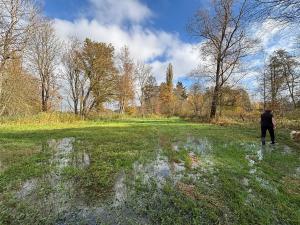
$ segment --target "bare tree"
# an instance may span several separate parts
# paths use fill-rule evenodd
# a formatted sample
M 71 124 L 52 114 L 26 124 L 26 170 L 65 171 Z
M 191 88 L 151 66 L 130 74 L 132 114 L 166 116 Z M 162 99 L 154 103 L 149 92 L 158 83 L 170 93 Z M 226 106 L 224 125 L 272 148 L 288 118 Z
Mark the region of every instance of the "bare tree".
M 133 61 L 130 56 L 130 53 L 128 47 L 124 46 L 126 47 L 122 48 L 121 52 L 118 58 L 118 63 L 119 77 L 118 84 L 117 99 L 119 103 L 119 111 L 120 113 L 124 113 L 128 107 L 130 102 L 134 100 L 134 65 Z
M 0 0 L 0 99 L 1 97 L 0 108 L 1 112 L 4 112 L 6 107 L 6 101 L 2 100 L 7 98 L 7 86 L 11 77 L 10 78 L 9 67 L 14 59 L 19 59 L 21 53 L 25 48 L 32 33 L 36 25 L 36 19 L 38 12 L 36 7 L 31 0 Z
M 18 53 L 22 52 L 27 45 L 28 41 L 37 25 L 36 21 L 38 13 L 37 8 L 33 1 L 29 0 L 0 0 L 0 74 L 3 69 L 5 65 L 6 61 L 18 55 Z
M 296 61 L 295 57 L 291 56 L 288 52 L 282 49 L 279 49 L 273 53 L 270 57 L 267 67 L 266 73 L 264 79 L 265 77 L 265 94 L 266 98 L 274 109 L 278 109 L 282 103 L 280 101 L 282 98 L 289 99 L 294 108 L 296 108 L 298 100 L 297 92 L 300 88 L 299 86 L 300 82 L 300 75 L 296 68 L 300 64 Z
M 50 108 L 50 102 L 55 96 L 55 92 L 57 92 L 56 75 L 57 70 L 58 62 L 60 55 L 61 44 L 58 38 L 56 37 L 52 22 L 44 18 L 40 20 L 39 28 L 35 32 L 28 48 L 26 57 L 29 68 L 37 77 L 39 77 L 41 88 L 41 93 L 42 111 L 48 111 Z
M 144 116 L 145 111 L 144 107 L 145 97 L 145 88 L 147 84 L 148 81 L 152 75 L 152 67 L 148 65 L 141 62 L 137 62 L 135 68 L 135 75 L 134 75 L 137 86 L 136 93 L 140 104 L 141 110 L 142 115 Z
M 87 89 L 87 79 L 84 75 L 80 67 L 80 60 L 79 56 L 81 49 L 81 45 L 79 41 L 73 38 L 70 42 L 63 56 L 62 62 L 63 64 L 63 76 L 66 81 L 67 81 L 68 87 L 67 85 L 68 94 L 71 99 L 72 103 L 71 102 L 71 107 L 76 115 L 80 113 L 81 114 L 83 110 L 82 111 L 81 105 L 82 107 L 82 102 L 81 102 L 84 97 L 83 95 L 85 90 Z
M 187 98 L 189 104 L 192 108 L 194 116 L 199 116 L 201 115 L 204 103 L 203 98 L 203 94 L 204 96 L 202 89 L 203 89 L 201 84 L 198 82 L 196 82 L 191 85 L 189 93 L 188 98 L 188 100 Z
M 213 84 L 214 88 L 211 105 L 210 119 L 212 119 L 216 117 L 217 108 L 219 100 L 220 91 L 222 87 L 228 83 L 233 74 L 237 73 L 240 68 L 242 58 L 248 55 L 253 46 L 254 41 L 247 38 L 246 31 L 246 21 L 248 10 L 248 1 L 246 0 L 241 1 L 233 0 L 214 0 L 212 6 L 212 10 L 199 10 L 195 15 L 188 26 L 188 31 L 193 35 L 205 41 L 200 47 L 203 54 L 205 56 L 203 65 L 196 71 L 196 74 L 209 78 Z
M 267 106 L 267 66 L 265 62 L 265 65 L 258 73 L 257 77 L 258 87 L 256 91 L 261 95 L 263 102 L 263 110 L 266 110 Z
M 270 18 L 275 19 L 281 22 L 288 23 L 294 23 L 298 24 L 300 21 L 300 0 L 255 0 L 254 4 L 257 9 L 258 9 L 256 15 L 258 15 L 263 18 Z
M 294 108 L 298 107 L 297 106 L 297 102 L 298 98 L 297 99 L 296 93 L 300 88 L 299 89 L 300 83 L 300 75 L 299 71 L 296 70 L 296 67 L 299 66 L 299 62 L 297 62 L 295 58 L 290 55 L 284 50 L 281 49 L 277 51 L 278 55 L 282 65 L 282 74 L 284 78 L 285 84 L 285 88 L 288 92 L 288 94 L 293 104 Z

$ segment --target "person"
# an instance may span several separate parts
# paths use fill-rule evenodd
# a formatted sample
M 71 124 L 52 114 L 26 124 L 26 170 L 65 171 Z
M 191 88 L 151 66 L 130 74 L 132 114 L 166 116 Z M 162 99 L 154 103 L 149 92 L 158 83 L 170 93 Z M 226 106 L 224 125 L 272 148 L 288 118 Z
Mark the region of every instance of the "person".
M 266 110 L 265 111 L 262 115 L 261 113 L 261 133 L 262 145 L 265 145 L 266 141 L 266 133 L 268 130 L 271 138 L 271 144 L 275 144 L 275 131 L 274 131 L 276 127 L 276 122 L 272 113 L 272 110 L 268 110 L 270 109 Z

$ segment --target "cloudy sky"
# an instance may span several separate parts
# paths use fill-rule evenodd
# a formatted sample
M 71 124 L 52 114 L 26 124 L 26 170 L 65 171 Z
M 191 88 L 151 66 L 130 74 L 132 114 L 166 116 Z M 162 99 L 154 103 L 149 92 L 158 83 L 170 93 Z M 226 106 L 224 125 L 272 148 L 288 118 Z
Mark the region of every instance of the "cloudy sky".
M 118 49 L 125 45 L 129 46 L 131 53 L 135 60 L 141 60 L 147 62 L 153 66 L 155 76 L 159 82 L 163 81 L 167 64 L 171 62 L 174 66 L 175 80 L 184 80 L 185 76 L 195 69 L 201 60 L 198 53 L 197 46 L 201 40 L 192 39 L 186 31 L 186 25 L 189 20 L 195 11 L 201 7 L 207 7 L 210 0 L 62 0 L 45 0 L 44 6 L 45 14 L 54 20 L 57 33 L 60 38 L 65 39 L 71 36 L 75 36 L 81 39 L 88 37 L 96 41 L 108 42 L 111 43 Z M 254 37 L 259 37 L 263 40 L 261 44 L 267 55 L 271 53 L 278 48 L 284 48 L 292 52 L 294 41 L 292 36 L 288 31 L 280 32 L 281 28 L 273 21 L 267 21 L 255 24 L 249 29 Z M 263 53 L 257 56 L 248 58 L 248 63 L 253 69 L 241 84 L 250 89 L 255 86 L 255 80 L 254 78 L 257 74 L 257 69 L 263 64 Z

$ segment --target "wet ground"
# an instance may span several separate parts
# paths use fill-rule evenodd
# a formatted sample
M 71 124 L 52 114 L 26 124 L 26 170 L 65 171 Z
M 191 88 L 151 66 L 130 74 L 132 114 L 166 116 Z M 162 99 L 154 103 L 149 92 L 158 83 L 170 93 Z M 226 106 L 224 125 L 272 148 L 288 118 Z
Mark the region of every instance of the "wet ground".
M 41 176 L 28 179 L 19 183 L 15 189 L 8 190 L 0 195 L 0 199 L 9 198 L 11 202 L 10 208 L 6 208 L 7 214 L 19 213 L 14 205 L 27 208 L 23 217 L 33 216 L 37 217 L 36 221 L 44 221 L 48 223 L 60 225 L 67 224 L 170 224 L 180 224 L 185 220 L 187 224 L 201 224 L 201 218 L 205 221 L 227 224 L 235 224 L 235 210 L 232 201 L 238 200 L 240 204 L 250 209 L 264 205 L 262 201 L 270 196 L 276 198 L 286 191 L 292 191 L 294 195 L 298 195 L 299 188 L 293 186 L 283 191 L 284 179 L 288 179 L 299 184 L 300 174 L 300 165 L 294 164 L 286 171 L 281 171 L 280 178 L 276 179 L 278 174 L 271 174 L 278 172 L 276 168 L 269 169 L 273 160 L 288 157 L 299 157 L 299 152 L 284 144 L 262 146 L 255 142 L 228 142 L 216 143 L 211 138 L 187 135 L 181 139 L 160 137 L 151 157 L 147 158 L 142 157 L 134 162 L 129 169 L 121 169 L 113 175 L 113 183 L 109 189 L 95 195 L 88 192 L 101 192 L 101 189 L 86 189 L 87 184 L 83 185 L 79 182 L 81 171 L 88 171 L 96 163 L 88 143 L 74 137 L 67 137 L 60 139 L 49 139 L 40 146 L 40 151 L 49 155 L 44 164 L 50 167 L 50 171 Z M 0 166 L 4 172 L 7 166 L 0 159 Z M 176 219 L 171 216 L 178 211 L 181 218 Z M 230 197 L 225 195 L 224 193 L 235 193 Z M 211 210 L 211 214 L 202 213 Z M 226 190 L 234 187 L 237 190 Z M 165 218 L 163 213 L 170 216 Z M 18 221 L 22 221 L 22 215 L 20 217 Z M 191 208 L 196 211 L 190 212 Z
M 158 145 L 155 158 L 146 163 L 142 163 L 137 160 L 133 165 L 133 169 L 128 175 L 122 170 L 116 177 L 113 188 L 108 197 L 98 200 L 90 205 L 86 196 L 82 196 L 76 184 L 65 179 L 61 174 L 66 167 L 74 167 L 84 169 L 90 166 L 92 160 L 89 154 L 83 149 L 76 148 L 76 140 L 73 136 L 57 140 L 53 139 L 49 140 L 43 145 L 42 150 L 50 152 L 51 156 L 48 163 L 52 166 L 52 172 L 40 178 L 35 178 L 28 180 L 21 184 L 19 190 L 15 192 L 13 197 L 22 202 L 35 206 L 39 213 L 47 215 L 52 214 L 54 218 L 57 218 L 55 224 L 62 224 L 79 223 L 96 224 L 100 223 L 111 224 L 119 223 L 123 221 L 149 224 L 148 218 L 144 216 L 140 217 L 137 213 L 130 209 L 126 202 L 130 201 L 129 197 L 135 193 L 134 182 L 138 180 L 142 182 L 145 186 L 154 182 L 158 192 L 169 181 L 175 186 L 179 184 L 182 186 L 181 179 L 187 177 L 194 180 L 198 179 L 199 174 L 191 173 L 183 161 L 179 162 L 170 161 L 164 153 L 162 148 Z M 203 172 L 213 168 L 212 162 L 209 158 L 209 154 L 212 150 L 212 146 L 207 139 L 197 139 L 189 136 L 186 142 L 174 143 L 172 150 L 178 152 L 182 149 L 188 151 L 187 157 L 191 162 L 191 170 L 200 167 L 200 157 L 202 158 L 201 165 Z M 46 188 L 49 192 L 43 193 Z

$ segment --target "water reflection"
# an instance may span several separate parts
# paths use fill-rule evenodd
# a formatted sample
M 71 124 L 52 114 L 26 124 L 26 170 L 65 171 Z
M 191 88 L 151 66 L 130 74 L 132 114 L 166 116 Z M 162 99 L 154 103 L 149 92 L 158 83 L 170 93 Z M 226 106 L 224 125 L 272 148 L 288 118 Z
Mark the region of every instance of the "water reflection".
M 182 150 L 189 152 L 188 153 L 189 160 L 191 164 L 189 168 L 194 169 L 200 168 L 200 171 L 204 173 L 210 172 L 214 172 L 215 171 L 212 153 L 213 149 L 211 142 L 206 138 L 199 138 L 192 136 L 188 136 L 186 141 L 172 143 L 172 149 L 177 152 L 178 152 Z
M 76 142 L 75 138 L 71 137 L 67 138 L 65 138 L 58 140 L 52 140 L 48 141 L 48 145 L 46 147 L 48 151 L 49 149 L 53 152 L 52 157 L 50 161 L 51 164 L 55 166 L 60 170 L 68 166 L 73 166 L 77 168 L 85 168 L 89 166 L 91 162 L 90 154 L 85 151 L 84 149 L 76 148 L 75 143 Z
M 141 179 L 145 184 L 150 182 L 150 181 L 154 179 L 158 186 L 160 187 L 165 183 L 166 179 L 172 175 L 172 170 L 176 170 L 177 166 L 175 162 L 174 161 L 171 165 L 169 162 L 167 157 L 163 156 L 161 152 L 159 152 L 155 159 L 149 163 L 146 164 L 138 162 L 134 163 L 133 167 L 134 173 L 134 177 L 137 179 Z M 180 167 L 179 165 L 179 168 L 184 169 Z
M 40 178 L 28 180 L 21 185 L 19 190 L 15 194 L 16 199 L 35 206 L 35 210 L 42 216 L 53 216 L 54 220 L 53 224 L 129 224 L 133 223 L 142 224 L 148 224 L 147 217 L 136 214 L 133 208 L 127 207 L 134 187 L 134 181 L 142 181 L 145 185 L 155 182 L 158 193 L 161 193 L 163 185 L 169 182 L 180 191 L 191 197 L 196 199 L 195 192 L 196 188 L 211 189 L 213 191 L 220 187 L 220 183 L 217 165 L 215 162 L 212 143 L 207 138 L 199 138 L 188 136 L 186 140 L 172 143 L 168 143 L 177 154 L 185 153 L 190 164 L 179 160 L 173 161 L 165 155 L 163 149 L 159 146 L 155 156 L 146 162 L 136 161 L 133 165 L 133 169 L 132 173 L 119 172 L 111 186 L 110 193 L 108 197 L 101 199 L 94 199 L 90 203 L 86 193 L 76 183 L 76 179 L 65 179 L 63 172 L 67 168 L 72 167 L 83 171 L 93 164 L 93 160 L 92 156 L 87 149 L 78 147 L 78 143 L 76 139 L 72 137 L 64 138 L 60 140 L 49 140 L 46 144 L 44 151 L 50 151 L 52 155 L 49 162 L 54 168 L 52 172 Z M 287 146 L 283 146 L 275 148 L 263 147 L 257 144 L 247 144 L 243 143 L 242 146 L 246 153 L 245 160 L 247 160 L 247 171 L 245 177 L 239 180 L 247 193 L 246 203 L 253 204 L 253 199 L 258 197 L 256 190 L 253 186 L 253 182 L 255 182 L 264 189 L 271 191 L 276 194 L 278 192 L 272 182 L 264 178 L 260 164 L 267 159 L 269 154 L 276 150 L 280 149 L 283 153 L 291 154 L 291 149 Z M 298 177 L 300 176 L 300 168 L 291 171 Z M 224 148 L 229 148 L 238 143 L 226 143 Z M 218 192 L 223 190 L 217 189 Z
M 89 154 L 87 152 L 83 151 L 78 151 L 77 154 L 74 155 L 72 159 L 72 165 L 75 167 L 84 168 L 88 167 L 91 163 L 91 159 Z
M 51 164 L 53 164 L 59 168 L 60 170 L 68 166 L 71 160 L 70 158 L 71 154 L 73 151 L 74 150 L 73 145 L 75 141 L 75 138 L 71 138 L 73 137 L 69 138 L 64 138 L 60 140 L 52 140 L 48 141 L 48 146 L 54 153 L 51 160 L 50 161 Z
M 187 143 L 187 147 L 192 149 L 193 151 L 202 155 L 205 155 L 209 154 L 212 150 L 212 146 L 210 142 L 209 142 L 207 138 L 201 138 L 201 139 L 193 137 L 189 137 Z
M 116 182 L 115 180 L 114 191 L 115 194 L 113 204 L 116 208 L 117 207 L 121 205 L 124 203 L 127 197 L 127 187 L 125 183 L 126 177 L 126 175 L 124 171 L 122 171 L 117 177 Z
M 250 153 L 245 156 L 245 158 L 248 162 L 249 170 L 249 175 L 257 182 L 258 182 L 261 187 L 265 189 L 273 192 L 276 193 L 278 192 L 276 188 L 267 180 L 261 177 L 263 176 L 262 172 L 258 170 L 259 168 L 259 163 L 264 160 L 265 154 L 270 154 L 275 149 L 269 149 L 269 148 L 265 146 L 261 146 L 257 144 L 251 144 L 249 145 L 242 145 L 246 148 L 245 149 Z M 247 187 L 249 186 L 249 179 L 245 177 L 242 181 L 242 185 L 243 185 Z M 249 194 L 252 190 L 250 187 L 248 190 Z
M 16 193 L 17 198 L 24 198 L 30 194 L 34 191 L 38 183 L 38 180 L 36 179 L 32 179 L 28 180 L 22 185 L 20 190 Z
M 76 145 L 76 139 L 72 137 L 57 140 L 53 139 L 48 141 L 44 146 L 44 151 L 50 151 L 52 155 L 48 162 L 54 167 L 52 172 L 39 178 L 27 180 L 23 183 L 15 194 L 15 198 L 29 205 L 29 207 L 34 206 L 36 212 L 40 216 L 46 218 L 54 218 L 53 224 L 61 225 L 68 224 L 131 224 L 125 220 L 131 221 L 135 221 L 140 224 L 147 224 L 146 219 L 135 214 L 134 211 L 126 207 L 126 202 L 128 190 L 126 183 L 127 176 L 123 170 L 116 178 L 111 195 L 106 198 L 100 199 L 94 199 L 89 202 L 86 193 L 76 184 L 76 180 L 63 178 L 62 171 L 67 167 L 73 167 L 81 169 L 86 169 L 91 163 L 91 157 L 85 149 L 78 149 Z M 164 170 L 164 166 L 160 166 L 161 161 L 155 165 L 157 170 L 161 172 L 162 177 L 170 172 Z

